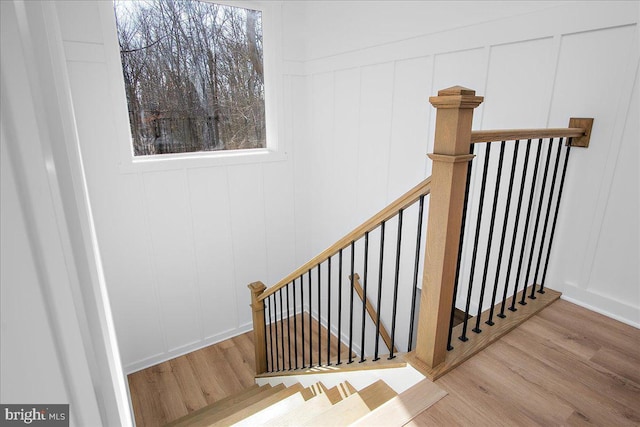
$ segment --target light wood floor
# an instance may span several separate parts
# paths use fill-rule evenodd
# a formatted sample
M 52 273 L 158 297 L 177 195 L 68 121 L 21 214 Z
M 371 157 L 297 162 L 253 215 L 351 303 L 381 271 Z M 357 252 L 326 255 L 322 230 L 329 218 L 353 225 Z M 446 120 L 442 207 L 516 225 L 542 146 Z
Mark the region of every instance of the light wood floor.
M 558 301 L 459 367 L 435 382 L 450 394 L 413 420 L 411 426 L 578 425 L 621 426 L 640 426 L 640 330 L 633 328 L 564 301 Z M 248 333 L 130 375 L 129 382 L 137 426 L 159 426 L 252 385 L 254 370 L 252 333 Z

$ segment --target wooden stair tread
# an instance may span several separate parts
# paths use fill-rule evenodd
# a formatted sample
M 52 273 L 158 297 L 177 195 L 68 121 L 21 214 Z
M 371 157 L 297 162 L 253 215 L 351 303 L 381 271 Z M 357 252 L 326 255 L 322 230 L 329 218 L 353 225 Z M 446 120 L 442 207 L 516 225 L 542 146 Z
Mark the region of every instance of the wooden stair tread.
M 249 404 L 244 402 L 224 412 L 215 417 L 215 420 L 206 420 L 207 424 L 198 424 L 198 426 L 228 426 L 236 423 L 282 400 L 303 390 L 303 386 L 298 383 L 286 388 L 281 384 L 283 388 L 272 394 Z
M 357 391 L 351 384 L 347 382 L 343 382 L 335 386 L 330 389 L 325 389 L 325 393 L 333 405 L 340 401 L 345 399 L 351 395 L 357 393 Z
M 265 425 L 272 426 L 292 426 L 303 425 L 321 413 L 327 410 L 333 405 L 353 394 L 358 392 L 352 385 L 347 382 L 339 384 L 329 390 L 320 382 L 315 385 L 322 389 L 322 393 L 317 395 L 310 401 L 280 417 L 269 420 Z
M 312 419 L 300 425 L 313 426 L 342 425 L 348 425 L 355 422 L 359 419 L 380 406 L 397 395 L 384 381 L 379 380 L 360 391 L 337 403 L 327 410 L 319 414 Z
M 325 393 L 322 393 L 305 402 L 304 404 L 276 418 L 273 418 L 262 424 L 268 426 L 294 426 L 303 425 L 309 420 L 331 408 L 332 404 L 328 397 Z
M 285 371 L 267 372 L 256 375 L 255 378 L 264 378 L 299 375 L 312 375 L 326 373 L 346 372 L 355 371 L 399 368 L 407 366 L 407 360 L 405 360 L 406 353 L 396 353 L 393 359 L 388 359 L 389 354 L 383 354 L 379 356 L 379 360 L 375 361 L 370 358 L 360 363 L 358 357 L 354 357 L 353 363 L 347 363 L 343 361 L 340 365 L 336 365 L 335 360 L 331 360 L 331 365 L 326 365 L 295 369 Z
M 322 398 L 318 400 L 327 400 L 324 394 L 327 389 L 321 382 L 318 382 L 266 408 L 240 421 L 233 425 L 240 426 L 244 426 L 249 427 L 257 425 L 265 425 L 271 420 L 286 416 L 288 414 L 295 412 L 302 406 L 307 407 L 306 402 L 312 399 Z
M 326 391 L 326 387 L 320 382 L 313 384 L 300 392 L 305 400 L 308 400 L 316 396 L 325 392 Z
M 357 421 L 351 425 L 364 427 L 375 426 L 404 425 L 445 396 L 448 393 L 432 382 L 426 379 L 421 381 L 399 395 L 394 397 Z
M 235 405 L 258 394 L 264 393 L 274 388 L 269 384 L 262 385 L 261 387 L 256 384 L 248 388 L 241 392 L 228 396 L 213 403 L 190 413 L 165 425 L 165 427 L 177 427 L 191 425 L 190 423 L 194 422 L 203 416 L 207 416 L 212 415 Z
M 235 423 L 234 426 L 249 427 L 259 425 L 263 425 L 269 421 L 287 414 L 305 405 L 308 400 L 304 399 L 300 391 L 279 401 L 243 419 Z M 316 397 L 315 395 L 312 399 Z
M 285 386 L 281 384 L 262 390 L 258 393 L 253 394 L 243 399 L 239 399 L 231 403 L 227 404 L 222 408 L 211 408 L 211 412 L 207 411 L 203 411 L 195 416 L 188 415 L 178 420 L 179 422 L 175 424 L 175 426 L 184 427 L 190 427 L 207 426 L 222 418 L 226 417 L 246 406 L 259 402 L 265 398 L 280 392 L 286 390 Z

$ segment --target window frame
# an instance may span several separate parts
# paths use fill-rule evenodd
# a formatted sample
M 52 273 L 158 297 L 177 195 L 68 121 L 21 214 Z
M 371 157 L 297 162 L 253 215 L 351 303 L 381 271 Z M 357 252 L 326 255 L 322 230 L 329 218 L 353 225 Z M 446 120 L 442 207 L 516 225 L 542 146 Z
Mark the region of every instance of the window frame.
M 124 173 L 178 169 L 280 161 L 287 160 L 287 155 L 282 136 L 281 111 L 283 87 L 282 85 L 281 18 L 279 2 L 261 2 L 245 0 L 198 0 L 261 11 L 262 17 L 265 113 L 266 141 L 266 148 L 209 151 L 135 156 L 134 154 L 122 68 L 112 1 L 100 2 L 102 6 L 104 42 L 113 106 L 115 110 L 115 128 L 117 139 L 114 143 L 119 153 L 118 168 Z

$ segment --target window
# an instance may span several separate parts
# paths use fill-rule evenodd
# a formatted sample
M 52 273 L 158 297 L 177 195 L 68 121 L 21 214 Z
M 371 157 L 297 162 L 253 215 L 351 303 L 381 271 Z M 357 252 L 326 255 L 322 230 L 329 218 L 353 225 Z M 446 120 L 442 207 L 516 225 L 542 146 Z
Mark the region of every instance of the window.
M 260 11 L 197 0 L 114 0 L 114 8 L 133 146 L 134 156 L 209 151 L 266 148 L 266 137 L 262 31 L 262 16 Z

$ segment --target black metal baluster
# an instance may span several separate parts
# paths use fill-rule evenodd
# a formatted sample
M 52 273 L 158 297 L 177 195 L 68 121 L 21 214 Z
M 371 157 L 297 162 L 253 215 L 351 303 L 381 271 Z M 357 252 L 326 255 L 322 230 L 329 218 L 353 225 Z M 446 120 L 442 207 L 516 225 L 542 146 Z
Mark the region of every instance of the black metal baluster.
M 318 317 L 317 321 L 318 325 L 318 366 L 322 366 L 321 353 L 321 341 L 322 343 L 321 334 L 322 325 L 321 322 L 321 264 L 318 264 L 317 269 L 317 276 L 318 284 L 317 282 L 318 298 Z
M 552 204 L 560 158 L 563 138 L 560 138 L 558 145 L 552 178 L 552 180 L 545 219 L 537 260 L 537 262 L 531 294 L 530 298 L 534 298 L 534 294 L 538 278 L 541 263 L 545 240 L 547 233 L 548 225 Z M 549 150 L 550 152 L 553 145 L 551 143 Z
M 267 341 L 267 335 L 266 328 L 267 322 L 266 311 L 266 307 L 262 310 L 263 316 L 263 323 L 265 326 L 264 330 L 263 328 L 264 336 L 263 336 L 265 347 L 265 359 L 266 371 L 269 372 L 269 362 L 267 348 L 266 349 Z M 264 305 L 264 300 L 263 303 Z
M 495 224 L 495 220 L 497 209 L 497 204 L 500 187 L 505 145 L 505 141 L 502 141 L 499 157 L 499 161 L 496 178 L 496 186 L 494 194 L 490 224 L 487 247 L 480 294 L 480 298 L 476 318 L 476 326 L 472 329 L 476 334 L 483 331 L 480 329 L 481 315 L 486 286 L 486 282 L 492 246 L 492 242 Z
M 276 365 L 277 371 L 280 371 L 280 363 L 278 343 L 279 342 L 278 337 L 277 313 L 277 302 L 275 294 L 276 293 L 272 294 L 273 300 L 274 312 L 274 316 L 275 322 L 272 323 L 274 327 L 275 343 L 275 347 Z
M 535 187 L 538 169 L 542 143 L 542 138 L 538 142 L 538 146 L 536 154 L 536 158 L 533 170 L 533 176 L 531 186 L 531 194 L 529 200 L 525 222 L 525 226 L 523 235 L 518 268 L 515 279 L 515 283 L 514 292 L 510 309 L 511 311 L 515 311 L 515 303 L 517 298 L 518 286 L 526 245 L 526 240 L 530 219 L 535 190 Z M 526 305 L 526 302 L 522 301 L 521 300 L 520 305 Z M 525 292 L 526 290 L 526 281 L 525 283 Z
M 302 368 L 306 368 L 305 347 L 305 336 L 304 313 L 304 274 L 301 274 L 300 279 L 300 283 L 301 305 L 301 353 Z
M 281 340 L 282 362 L 282 370 L 285 370 L 285 361 L 284 340 L 285 342 L 284 333 L 284 324 L 283 313 L 284 309 L 283 307 L 282 288 L 278 290 L 280 306 L 280 320 Z
M 571 146 L 572 142 L 572 138 L 569 138 L 563 168 L 558 194 L 552 227 L 550 237 L 544 269 L 539 292 L 544 292 L 544 286 L 550 258 L 552 242 L 555 234 L 555 230 L 557 222 L 560 204 L 561 199 L 564 186 L 570 151 Z
M 516 141 L 514 149 L 510 175 L 504 219 L 497 265 L 497 270 L 491 304 L 489 318 L 486 323 L 491 326 L 494 326 L 493 318 L 495 302 L 497 295 L 501 270 L 501 265 L 503 254 L 510 209 L 511 200 L 517 162 L 518 154 L 519 141 Z M 502 303 L 502 307 L 504 307 L 504 297 L 505 299 L 508 288 L 508 283 L 505 283 L 504 290 L 504 295 Z M 514 230 L 514 237 L 517 230 Z
M 410 321 L 408 343 L 408 353 L 412 350 L 413 333 L 414 327 L 415 311 L 416 307 L 417 285 L 420 256 L 421 240 L 423 218 L 424 200 L 425 196 L 421 194 L 419 201 L 419 206 L 417 230 L 416 245 L 416 251 L 414 262 L 414 270 L 411 302 Z
M 354 267 L 355 247 L 355 243 L 353 240 L 351 243 L 351 250 L 350 259 L 351 263 L 350 274 L 350 281 L 351 285 L 350 294 L 350 308 L 349 313 L 350 317 L 349 328 L 349 334 L 348 357 L 348 364 L 353 363 L 353 353 L 352 349 L 353 337 L 353 315 L 354 293 Z
M 266 306 L 263 313 L 265 318 L 265 343 L 267 342 L 266 337 L 267 339 L 267 326 L 269 330 L 269 351 L 266 351 L 267 365 L 267 371 L 272 373 L 274 369 L 273 360 L 273 351 L 272 347 L 271 326 L 271 319 L 269 298 L 265 298 L 264 302 Z M 269 314 L 268 319 L 270 320 L 268 324 L 266 320 L 267 316 L 267 312 Z M 271 353 L 271 358 L 269 358 L 269 353 Z
M 308 271 L 308 288 L 309 296 L 308 294 L 309 310 L 309 367 L 313 366 L 312 360 L 313 354 L 313 350 L 312 346 L 313 338 L 312 323 L 313 325 L 312 310 L 312 272 L 310 268 Z
M 485 151 L 485 156 L 481 186 L 481 191 L 479 203 L 478 215 L 476 223 L 476 227 L 470 274 L 466 304 L 465 305 L 465 309 L 462 333 L 460 337 L 457 337 L 463 342 L 468 340 L 466 335 L 468 324 L 469 312 L 474 278 L 475 266 L 477 257 L 477 253 L 482 217 L 484 201 L 486 189 L 486 182 L 490 153 L 491 144 L 487 143 Z
M 336 365 L 341 365 L 341 348 L 342 344 L 341 329 L 341 317 L 342 299 L 342 285 L 343 263 L 343 257 L 342 253 L 343 249 L 339 249 L 339 261 L 338 284 L 338 329 L 337 333 L 338 347 L 337 361 Z
M 388 358 L 389 360 L 394 358 L 395 334 L 397 307 L 399 276 L 402 235 L 403 209 L 400 209 L 398 215 L 398 228 L 397 232 L 396 255 L 393 301 L 392 314 L 391 339 L 391 344 L 390 353 Z
M 331 365 L 330 353 L 331 337 L 330 329 L 331 327 L 331 257 L 329 257 L 328 260 L 327 290 L 327 295 L 328 299 L 327 304 L 327 365 Z
M 511 172 L 509 178 L 509 187 L 507 190 L 507 203 L 504 209 L 504 221 L 502 224 L 502 234 L 500 237 L 500 249 L 498 252 L 498 264 L 496 268 L 496 277 L 495 282 L 493 285 L 493 293 L 491 296 L 491 307 L 489 310 L 489 318 L 485 323 L 490 326 L 494 326 L 493 319 L 493 312 L 498 292 L 498 284 L 500 280 L 500 268 L 502 265 L 502 256 L 504 252 L 504 243 L 507 233 L 507 224 L 509 221 L 509 208 L 511 205 L 511 192 L 513 189 L 513 180 L 515 173 L 515 161 L 511 165 Z M 517 160 L 517 144 L 513 153 L 513 158 Z M 502 157 L 502 150 L 504 150 L 505 141 L 502 141 L 502 147 L 500 147 L 500 154 Z
M 291 326 L 290 305 L 290 301 L 289 284 L 287 284 L 286 287 L 287 312 L 287 335 L 288 343 L 287 348 L 288 356 L 289 370 L 293 369 L 292 368 L 291 357 Z
M 294 278 L 293 283 L 293 295 L 294 317 L 294 351 L 295 369 L 298 369 L 298 349 L 297 330 L 298 332 L 297 325 L 297 319 L 296 296 L 296 283 Z
M 538 229 L 542 210 L 549 166 L 551 155 L 551 145 L 553 142 L 553 138 L 551 138 L 549 147 L 547 150 L 547 154 L 543 177 L 535 223 L 532 241 L 531 242 L 531 247 L 529 253 L 529 257 L 527 269 L 525 277 L 525 287 L 523 291 L 521 302 L 525 302 L 526 293 L 526 289 L 533 260 Z M 535 283 L 532 286 L 532 292 L 529 298 L 532 299 L 536 299 L 534 292 L 535 292 Z
M 373 361 L 379 360 L 378 354 L 380 333 L 380 324 L 382 287 L 383 271 L 384 249 L 385 227 L 386 223 L 382 220 L 381 227 L 379 266 L 377 300 L 376 331 L 376 335 L 374 347 L 374 357 Z
M 465 191 L 462 214 L 457 260 L 453 294 L 447 342 L 447 350 L 450 351 L 454 348 L 451 343 L 455 317 L 457 299 L 458 287 L 459 282 L 464 239 L 469 196 L 470 184 L 473 163 L 473 159 L 470 159 L 468 165 L 466 178 Z M 475 149 L 475 144 L 471 144 L 470 149 L 470 154 L 473 154 Z
M 506 305 L 507 295 L 513 259 L 515 251 L 516 241 L 521 210 L 526 180 L 531 144 L 531 139 L 528 139 L 524 159 L 524 163 L 517 208 L 510 251 L 509 260 L 505 281 L 505 287 L 500 312 L 497 317 L 503 318 L 507 317 L 504 313 Z M 516 294 L 517 290 L 517 280 L 514 282 L 513 293 Z M 513 312 L 518 310 L 513 306 L 509 308 Z
M 367 286 L 367 279 L 368 257 L 368 244 L 369 232 L 365 233 L 364 261 L 363 280 L 362 317 L 361 330 L 362 328 L 361 343 L 361 349 L 360 364 L 366 360 L 364 357 L 365 345 L 366 316 Z

